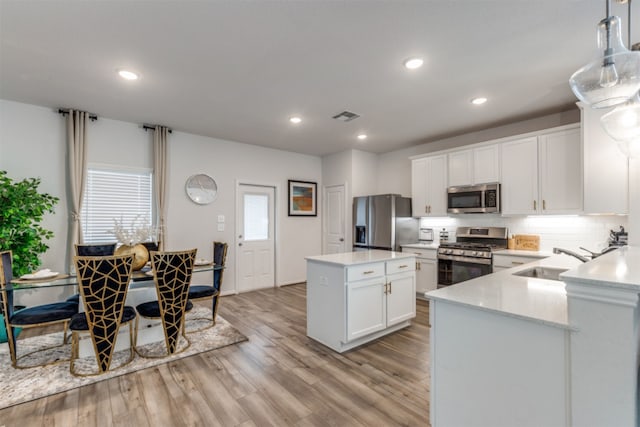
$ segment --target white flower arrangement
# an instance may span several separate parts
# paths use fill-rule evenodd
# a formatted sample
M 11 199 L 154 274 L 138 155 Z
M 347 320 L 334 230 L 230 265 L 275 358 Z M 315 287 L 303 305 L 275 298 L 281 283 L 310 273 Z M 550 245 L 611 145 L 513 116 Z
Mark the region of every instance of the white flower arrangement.
M 114 229 L 108 231 L 115 236 L 119 243 L 126 245 L 133 246 L 142 242 L 149 241 L 157 241 L 157 228 L 152 226 L 148 218 L 136 215 L 127 229 L 124 225 L 124 221 L 122 217 L 118 220 L 114 218 Z

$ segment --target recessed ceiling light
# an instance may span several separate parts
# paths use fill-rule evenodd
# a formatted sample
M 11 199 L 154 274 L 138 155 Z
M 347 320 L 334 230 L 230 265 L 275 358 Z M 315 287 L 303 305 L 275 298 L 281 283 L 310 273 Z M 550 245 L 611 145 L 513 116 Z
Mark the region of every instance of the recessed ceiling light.
M 408 69 L 415 69 L 419 68 L 423 65 L 424 61 L 422 58 L 410 58 L 404 61 L 404 66 Z
M 124 79 L 127 80 L 136 80 L 140 77 L 137 73 L 127 70 L 122 69 L 124 70 L 118 70 L 118 75 Z
M 363 133 L 358 135 L 357 134 L 357 138 L 360 140 L 364 140 L 367 139 L 367 135 Z
M 289 120 L 292 124 L 297 124 L 301 123 L 302 119 L 301 118 L 297 116 L 292 116 L 294 117 L 290 117 Z
M 485 97 L 478 97 L 471 99 L 471 101 L 470 102 L 475 105 L 481 105 L 487 102 L 488 99 Z

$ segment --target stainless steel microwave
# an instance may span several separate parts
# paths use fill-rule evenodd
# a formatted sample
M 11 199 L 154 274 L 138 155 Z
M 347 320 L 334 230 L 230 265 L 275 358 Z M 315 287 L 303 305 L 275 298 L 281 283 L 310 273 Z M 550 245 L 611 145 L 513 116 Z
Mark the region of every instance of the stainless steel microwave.
M 499 213 L 501 208 L 500 203 L 500 184 L 496 183 L 467 186 L 449 187 L 447 191 L 447 213 Z

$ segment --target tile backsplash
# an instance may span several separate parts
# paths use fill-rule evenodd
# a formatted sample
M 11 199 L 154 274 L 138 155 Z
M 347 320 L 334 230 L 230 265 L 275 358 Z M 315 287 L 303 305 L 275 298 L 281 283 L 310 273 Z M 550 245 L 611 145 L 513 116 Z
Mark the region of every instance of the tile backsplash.
M 509 235 L 518 234 L 532 234 L 540 236 L 540 251 L 550 251 L 555 247 L 559 247 L 580 252 L 579 246 L 598 252 L 607 247 L 610 230 L 618 231 L 621 225 L 627 229 L 627 216 L 608 215 L 604 216 L 540 216 L 518 217 L 503 217 L 499 215 L 485 214 L 469 214 L 452 217 L 440 218 L 421 218 L 419 226 L 434 228 L 434 238 L 438 239 L 440 232 L 444 227 L 449 233 L 449 241 L 455 241 L 455 232 L 457 227 L 464 226 L 484 226 L 507 227 Z

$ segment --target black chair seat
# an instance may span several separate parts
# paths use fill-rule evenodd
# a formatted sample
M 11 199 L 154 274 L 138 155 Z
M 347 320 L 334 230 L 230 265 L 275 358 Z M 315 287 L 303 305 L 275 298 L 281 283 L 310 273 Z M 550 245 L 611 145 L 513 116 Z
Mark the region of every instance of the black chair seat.
M 71 296 L 66 299 L 66 302 L 71 302 L 77 304 L 79 304 L 80 299 L 80 295 L 78 294 L 76 294 Z
M 15 313 L 10 320 L 11 324 L 17 326 L 25 326 L 58 321 L 68 319 L 77 313 L 78 305 L 70 302 L 60 302 L 27 308 Z
M 218 291 L 212 286 L 202 285 L 193 285 L 189 287 L 188 298 L 191 299 L 196 299 L 215 296 L 218 295 Z
M 151 301 L 140 304 L 136 306 L 136 310 L 141 316 L 151 318 L 160 318 L 160 309 L 158 301 Z M 187 312 L 193 309 L 193 304 L 191 301 L 187 301 L 185 309 L 186 313 Z
M 71 330 L 80 331 L 88 331 L 89 329 L 88 323 L 86 317 L 85 312 L 81 312 L 74 315 L 71 319 L 70 326 L 69 326 Z M 130 306 L 125 306 L 123 312 L 121 323 L 124 323 L 133 320 L 137 316 L 136 312 L 134 308 Z

